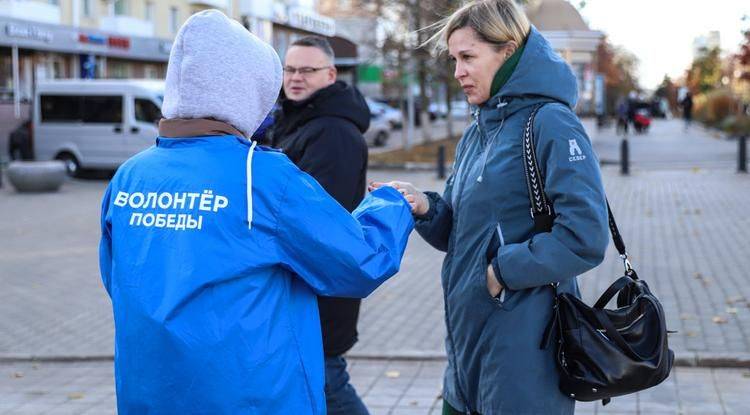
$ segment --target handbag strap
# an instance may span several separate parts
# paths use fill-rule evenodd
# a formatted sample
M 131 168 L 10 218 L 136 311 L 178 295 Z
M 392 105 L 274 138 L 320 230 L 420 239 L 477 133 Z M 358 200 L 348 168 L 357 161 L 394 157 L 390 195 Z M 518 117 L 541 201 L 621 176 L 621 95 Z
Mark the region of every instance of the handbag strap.
M 611 285 L 607 289 L 594 304 L 593 308 L 598 309 L 603 309 L 610 300 L 620 291 L 634 280 L 628 275 L 621 277 Z
M 544 104 L 538 104 L 532 109 L 524 129 L 524 168 L 530 203 L 530 211 L 536 232 L 550 232 L 553 224 L 554 216 L 554 208 L 549 202 L 544 191 L 544 178 L 538 165 L 533 132 L 533 125 L 536 114 Z M 618 228 L 607 198 L 605 198 L 608 214 L 608 222 L 612 239 L 625 267 L 626 274 L 636 278 L 635 273 L 631 273 L 632 267 L 628 259 L 626 247 Z

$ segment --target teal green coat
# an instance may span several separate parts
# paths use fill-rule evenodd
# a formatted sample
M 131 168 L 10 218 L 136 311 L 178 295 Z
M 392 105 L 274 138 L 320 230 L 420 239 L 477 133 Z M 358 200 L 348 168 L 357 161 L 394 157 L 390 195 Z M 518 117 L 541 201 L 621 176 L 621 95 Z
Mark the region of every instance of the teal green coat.
M 603 259 L 608 243 L 607 211 L 598 160 L 584 129 L 574 112 L 577 96 L 576 80 L 569 66 L 559 57 L 536 29 L 532 28 L 520 61 L 512 76 L 496 95 L 475 110 L 475 121 L 466 131 L 458 146 L 454 170 L 442 196 L 431 192 L 429 213 L 417 220 L 416 229 L 432 246 L 447 253 L 442 270 L 447 331 L 446 345 L 448 361 L 444 382 L 444 399 L 455 408 L 485 414 L 573 414 L 575 402 L 560 392 L 553 348 L 540 349 L 543 331 L 551 316 L 553 296 L 549 283 L 559 283 L 559 291 L 578 294 L 577 276 L 597 266 Z M 554 207 L 555 217 L 551 232 L 534 234 L 522 155 L 523 127 L 533 107 L 541 103 L 545 104 L 537 114 L 534 127 L 538 161 L 546 182 L 546 193 Z M 490 262 L 494 263 L 500 282 L 507 288 L 499 298 L 492 297 L 486 289 L 486 270 Z

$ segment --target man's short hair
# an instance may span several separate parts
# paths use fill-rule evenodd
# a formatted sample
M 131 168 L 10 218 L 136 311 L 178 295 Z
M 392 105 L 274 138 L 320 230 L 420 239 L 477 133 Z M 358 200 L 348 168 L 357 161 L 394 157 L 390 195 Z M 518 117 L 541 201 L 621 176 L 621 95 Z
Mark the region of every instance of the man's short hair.
M 305 36 L 293 42 L 290 46 L 316 47 L 320 50 L 330 59 L 332 64 L 333 64 L 335 57 L 334 52 L 328 40 L 320 36 Z

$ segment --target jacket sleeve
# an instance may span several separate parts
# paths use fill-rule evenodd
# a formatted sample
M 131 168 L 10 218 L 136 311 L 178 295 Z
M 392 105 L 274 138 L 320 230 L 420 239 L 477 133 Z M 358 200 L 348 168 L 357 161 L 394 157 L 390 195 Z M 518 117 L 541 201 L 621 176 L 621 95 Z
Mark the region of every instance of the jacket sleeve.
M 535 129 L 537 136 L 537 158 L 545 178 L 545 192 L 556 213 L 551 232 L 540 233 L 525 242 L 505 245 L 499 248 L 498 254 L 492 262 L 500 283 L 512 290 L 516 290 L 540 286 L 573 278 L 593 268 L 602 262 L 609 240 L 608 217 L 598 158 L 594 152 L 590 141 L 577 117 L 566 107 L 559 104 L 549 104 L 540 110 L 535 120 Z
M 370 193 L 353 213 L 348 212 L 322 189 L 312 177 L 294 168 L 278 214 L 278 227 L 277 231 L 279 252 L 282 264 L 302 278 L 318 295 L 362 298 L 367 296 L 383 282 L 397 272 L 414 222 L 406 199 L 393 188 L 383 188 Z
M 415 217 L 415 228 L 423 239 L 436 249 L 441 251 L 446 252 L 448 248 L 448 242 L 452 231 L 453 219 L 453 211 L 451 202 L 454 183 L 456 179 L 456 172 L 462 152 L 463 145 L 467 134 L 464 134 L 464 138 L 458 144 L 454 163 L 453 172 L 446 182 L 446 186 L 442 197 L 435 192 L 425 192 L 430 204 L 428 212 L 424 215 Z
M 99 247 L 99 264 L 102 281 L 107 293 L 111 295 L 111 281 L 112 259 L 112 243 L 110 217 L 109 213 L 111 190 L 111 183 L 107 188 L 103 197 L 102 204 L 100 221 L 101 231 L 101 237 Z
M 429 211 L 424 215 L 415 217 L 415 227 L 417 231 L 423 239 L 436 249 L 441 251 L 446 252 L 448 248 L 448 242 L 452 228 L 452 209 L 450 204 L 446 200 L 451 192 L 447 189 L 442 198 L 437 192 L 424 192 L 429 201 Z
M 347 122 L 328 118 L 329 122 L 323 125 L 318 122 L 310 126 L 303 155 L 297 162 L 297 166 L 303 171 L 309 174 L 335 199 L 348 210 L 352 211 L 356 206 L 357 196 L 362 194 L 364 190 L 360 181 L 367 163 L 367 151 L 365 142 L 356 127 Z

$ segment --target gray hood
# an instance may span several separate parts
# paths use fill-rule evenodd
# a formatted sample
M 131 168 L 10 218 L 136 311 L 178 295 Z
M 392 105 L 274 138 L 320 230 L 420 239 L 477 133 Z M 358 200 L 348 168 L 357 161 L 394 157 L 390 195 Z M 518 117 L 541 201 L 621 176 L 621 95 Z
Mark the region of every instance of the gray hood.
M 278 96 L 282 80 L 282 71 L 279 58 L 273 48 L 252 34 L 236 21 L 230 19 L 217 10 L 206 10 L 190 17 L 178 32 L 169 59 L 164 100 L 162 111 L 166 118 L 211 118 L 228 123 L 250 137 L 268 114 Z

